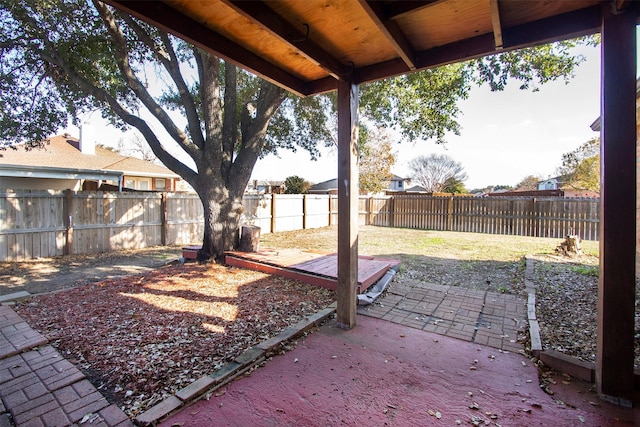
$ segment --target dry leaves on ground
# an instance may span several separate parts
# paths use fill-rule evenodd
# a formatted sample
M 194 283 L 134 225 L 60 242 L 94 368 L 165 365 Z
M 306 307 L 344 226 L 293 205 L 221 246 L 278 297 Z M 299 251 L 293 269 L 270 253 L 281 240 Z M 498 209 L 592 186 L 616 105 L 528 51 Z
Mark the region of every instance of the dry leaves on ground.
M 540 326 L 543 349 L 552 349 L 589 362 L 595 362 L 597 330 L 598 257 L 583 255 L 578 257 L 550 256 L 536 256 L 534 267 L 534 281 L 536 285 L 536 308 Z M 635 368 L 640 367 L 640 336 L 636 334 L 636 347 Z M 636 331 L 640 330 L 640 298 L 636 297 Z
M 188 264 L 167 267 L 142 275 L 109 280 L 52 294 L 38 296 L 15 307 L 16 311 L 31 325 L 45 335 L 59 350 L 63 356 L 77 365 L 103 394 L 120 405 L 129 416 L 134 416 L 202 376 L 212 372 L 250 347 L 296 323 L 305 316 L 319 311 L 334 300 L 334 292 L 291 280 L 262 273 L 212 264 L 203 265 Z

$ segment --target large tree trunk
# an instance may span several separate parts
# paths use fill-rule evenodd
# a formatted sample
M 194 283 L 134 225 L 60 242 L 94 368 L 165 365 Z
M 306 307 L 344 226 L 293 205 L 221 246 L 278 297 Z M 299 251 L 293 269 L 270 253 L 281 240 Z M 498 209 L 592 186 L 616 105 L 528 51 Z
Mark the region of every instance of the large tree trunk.
M 198 253 L 198 260 L 203 261 L 211 259 L 218 261 L 222 259 L 225 251 L 233 250 L 237 246 L 240 221 L 243 210 L 242 199 L 242 194 L 230 195 L 228 191 L 224 191 L 209 189 L 203 191 L 198 191 L 199 196 L 203 204 L 204 212 L 204 232 L 202 249 Z

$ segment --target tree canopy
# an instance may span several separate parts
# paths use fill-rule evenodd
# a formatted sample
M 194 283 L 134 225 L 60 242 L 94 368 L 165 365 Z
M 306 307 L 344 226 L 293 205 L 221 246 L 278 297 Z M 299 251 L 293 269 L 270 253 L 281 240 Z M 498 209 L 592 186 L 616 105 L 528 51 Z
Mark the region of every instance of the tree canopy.
M 429 192 L 445 192 L 447 187 L 450 190 L 464 188 L 462 183 L 468 178 L 461 163 L 457 162 L 449 156 L 444 154 L 432 154 L 428 156 L 423 155 L 413 159 L 409 165 L 412 175 L 412 179 Z M 452 191 L 455 192 L 463 192 L 461 191 Z
M 303 178 L 299 176 L 293 175 L 295 176 L 290 176 L 286 178 L 284 182 L 285 188 L 285 194 L 306 194 L 311 186 L 309 182 L 308 182 Z
M 588 190 L 600 192 L 600 140 L 597 136 L 579 146 L 576 150 L 563 154 L 562 159 L 562 166 L 558 169 L 558 173 L 562 176 L 562 185 L 577 190 Z
M 137 129 L 159 160 L 189 183 L 203 202 L 205 217 L 202 257 L 218 256 L 235 245 L 236 233 L 242 214 L 242 195 L 259 157 L 283 149 L 308 151 L 313 159 L 319 155 L 318 146 L 335 144 L 335 94 L 299 98 L 189 44 L 97 0 L 0 0 L 0 146 L 21 143 L 33 147 L 88 112 L 98 111 L 116 127 Z M 396 130 L 402 139 L 410 141 L 431 140 L 443 143 L 447 132 L 460 133 L 458 100 L 467 98 L 472 84 L 489 83 L 494 90 L 501 90 L 510 78 L 520 80 L 522 87 L 534 87 L 553 79 L 569 79 L 583 58 L 572 54 L 569 49 L 577 43 L 592 42 L 594 39 L 582 39 L 492 56 L 364 85 L 361 89 L 360 110 L 367 123 Z M 169 143 L 178 147 L 189 162 L 168 149 Z
M 538 189 L 538 182 L 542 180 L 540 177 L 532 175 L 528 175 L 515 185 L 515 191 L 533 191 Z
M 361 193 L 377 193 L 382 191 L 388 187 L 389 180 L 393 177 L 391 170 L 396 160 L 395 152 L 393 144 L 384 129 L 376 128 L 371 132 L 367 132 L 363 138 L 359 142 L 359 188 Z

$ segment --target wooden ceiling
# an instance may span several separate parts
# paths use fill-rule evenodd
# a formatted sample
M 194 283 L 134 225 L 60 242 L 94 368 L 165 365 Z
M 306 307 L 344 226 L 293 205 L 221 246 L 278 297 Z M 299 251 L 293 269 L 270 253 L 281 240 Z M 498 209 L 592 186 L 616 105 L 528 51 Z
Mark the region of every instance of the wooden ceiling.
M 620 0 L 613 2 L 598 0 L 354 0 L 286 0 L 264 1 L 226 0 L 172 0 L 154 1 L 106 0 L 111 4 L 199 46 L 295 93 L 305 96 L 333 90 L 337 87 L 337 79 L 345 79 L 357 84 L 499 52 L 599 32 L 603 7 L 630 7 L 634 2 Z

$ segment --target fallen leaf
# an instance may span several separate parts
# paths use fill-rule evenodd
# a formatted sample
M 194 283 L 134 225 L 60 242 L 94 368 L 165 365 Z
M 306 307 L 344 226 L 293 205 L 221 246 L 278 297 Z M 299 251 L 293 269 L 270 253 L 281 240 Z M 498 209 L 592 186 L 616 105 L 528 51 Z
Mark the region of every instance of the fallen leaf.
M 586 421 L 584 417 L 585 416 L 579 415 L 578 418 L 582 423 L 585 423 Z

